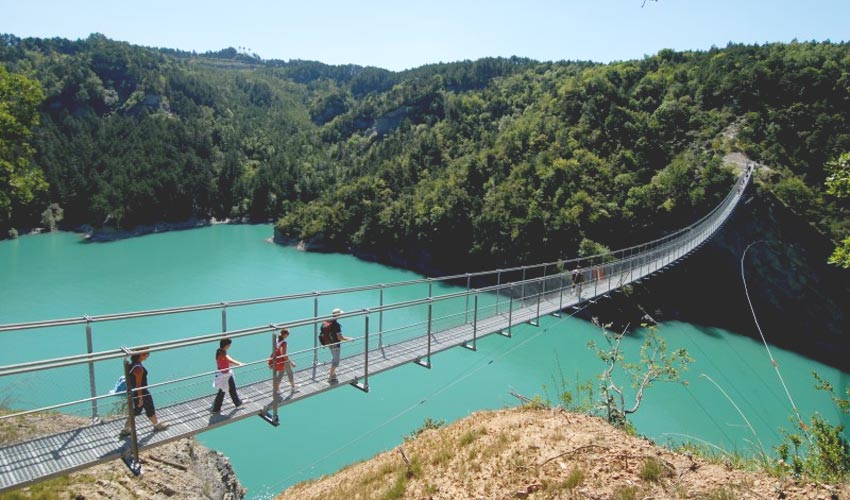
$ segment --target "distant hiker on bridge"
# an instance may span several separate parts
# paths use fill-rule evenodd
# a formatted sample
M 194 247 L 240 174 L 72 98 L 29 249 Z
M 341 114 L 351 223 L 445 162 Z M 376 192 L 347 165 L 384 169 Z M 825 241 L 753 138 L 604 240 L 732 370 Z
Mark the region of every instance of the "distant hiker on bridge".
M 219 414 L 225 397 L 224 388 L 227 387 L 231 398 L 235 408 L 241 407 L 242 402 L 238 395 L 234 375 L 231 369 L 231 365 L 243 366 L 243 363 L 237 361 L 229 356 L 227 352 L 232 344 L 232 340 L 228 338 L 224 338 L 220 340 L 220 347 L 217 349 L 215 357 L 218 371 L 215 378 L 214 387 L 218 389 L 212 410 L 212 414 Z
M 133 393 L 133 411 L 135 416 L 140 416 L 143 410 L 153 426 L 154 431 L 160 431 L 168 428 L 168 424 L 164 422 L 158 422 L 155 412 L 155 408 L 152 397 L 148 389 L 147 369 L 143 366 L 142 362 L 148 359 L 150 352 L 144 349 L 131 354 L 130 360 L 129 375 L 127 380 L 128 388 Z M 129 417 L 123 429 L 119 432 L 119 438 L 129 437 L 131 433 Z
M 295 393 L 296 389 L 292 367 L 296 366 L 294 362 L 287 356 L 287 344 L 286 340 L 290 332 L 285 328 L 280 330 L 275 346 L 274 350 L 268 360 L 268 366 L 273 369 L 273 398 L 278 396 L 281 381 L 285 372 L 290 384 L 291 393 Z
M 580 297 L 582 285 L 584 279 L 583 274 L 583 270 L 579 263 L 577 263 L 576 268 L 572 272 L 572 290 L 576 291 L 577 288 L 577 296 Z
M 328 382 L 332 384 L 339 382 L 335 373 L 340 361 L 340 343 L 344 341 L 350 341 L 351 339 L 342 335 L 342 328 L 336 318 L 344 313 L 341 309 L 337 308 L 332 311 L 332 319 L 326 321 L 321 325 L 320 334 L 320 343 L 330 349 L 332 357 L 331 368 L 330 367 Z

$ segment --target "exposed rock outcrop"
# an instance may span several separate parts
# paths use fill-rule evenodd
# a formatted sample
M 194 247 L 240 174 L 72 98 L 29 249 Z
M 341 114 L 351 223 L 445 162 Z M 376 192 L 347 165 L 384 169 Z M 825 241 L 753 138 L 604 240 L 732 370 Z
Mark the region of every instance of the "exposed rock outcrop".
M 79 471 L 66 476 L 47 480 L 12 492 L 23 498 L 51 498 L 121 500 L 184 498 L 218 500 L 239 500 L 245 497 L 246 491 L 239 482 L 228 458 L 199 444 L 194 438 L 185 438 L 139 453 L 142 464 L 142 475 L 135 477 L 121 460 L 115 460 Z M 17 418 L 0 425 L 0 437 L 7 439 L 21 439 L 29 435 L 42 435 L 79 425 L 79 418 L 55 415 L 49 419 L 30 417 Z M 12 426 L 11 431 L 4 426 Z
M 142 225 L 127 229 L 117 229 L 108 225 L 96 228 L 89 226 L 82 226 L 77 230 L 86 234 L 86 240 L 93 242 L 103 242 L 114 241 L 127 238 L 169 231 L 190 229 L 202 227 L 214 224 L 214 222 L 206 219 L 193 219 L 195 218 L 180 222 L 171 222 L 167 223 L 163 222 L 149 225 Z

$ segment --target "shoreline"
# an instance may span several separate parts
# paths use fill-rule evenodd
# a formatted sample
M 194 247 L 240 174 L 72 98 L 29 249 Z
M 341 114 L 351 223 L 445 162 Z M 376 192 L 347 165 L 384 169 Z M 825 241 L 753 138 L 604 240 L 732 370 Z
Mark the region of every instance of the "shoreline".
M 117 229 L 110 227 L 95 228 L 88 224 L 76 226 L 61 226 L 53 230 L 42 227 L 35 227 L 29 229 L 15 238 L 5 238 L 11 240 L 26 236 L 34 236 L 56 232 L 65 232 L 80 235 L 81 242 L 88 243 L 102 243 L 173 231 L 179 231 L 195 229 L 224 224 L 232 225 L 249 224 L 273 224 L 273 221 L 252 221 L 244 219 L 201 219 L 193 218 L 188 220 L 176 222 L 159 222 L 151 224 L 135 226 L 128 229 Z
M 235 219 L 234 220 L 228 219 L 218 220 L 214 218 L 206 219 L 191 218 L 187 220 L 179 222 L 159 222 L 148 225 L 141 225 L 128 229 L 116 229 L 108 226 L 96 229 L 89 225 L 79 226 L 73 229 L 74 232 L 83 233 L 83 240 L 87 242 L 94 242 L 98 243 L 116 241 L 141 236 L 166 232 L 194 229 L 222 224 L 233 224 L 246 223 L 246 221 Z

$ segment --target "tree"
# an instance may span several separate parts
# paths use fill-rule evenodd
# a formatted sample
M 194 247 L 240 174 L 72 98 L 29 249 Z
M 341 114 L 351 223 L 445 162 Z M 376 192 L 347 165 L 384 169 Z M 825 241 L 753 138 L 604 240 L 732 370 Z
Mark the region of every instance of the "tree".
M 841 155 L 838 160 L 827 163 L 826 168 L 828 175 L 826 182 L 827 192 L 830 194 L 840 198 L 850 198 L 850 151 Z M 847 237 L 838 245 L 829 260 L 829 263 L 838 265 L 845 268 L 850 268 L 850 237 Z
M 625 363 L 621 346 L 626 330 L 619 334 L 609 331 L 610 324 L 601 325 L 597 319 L 593 318 L 593 323 L 600 327 L 608 348 L 599 348 L 593 340 L 588 343 L 588 347 L 595 351 L 599 359 L 606 365 L 606 369 L 599 377 L 599 403 L 608 422 L 616 426 L 628 428 L 627 416 L 636 412 L 639 408 L 646 390 L 655 382 L 674 382 L 686 385 L 686 381 L 681 380 L 681 374 L 693 360 L 685 349 L 680 349 L 668 354 L 665 340 L 656 333 L 654 327 L 650 328 L 640 351 L 640 363 Z M 635 390 L 633 403 L 628 407 L 622 385 L 615 380 L 615 370 L 619 366 L 630 379 Z
M 44 95 L 38 83 L 18 74 L 9 73 L 4 67 L 0 65 L 0 226 L 8 225 L 12 218 L 13 209 L 31 202 L 37 193 L 46 189 L 47 185 L 40 170 L 29 163 L 35 150 L 29 143 L 33 129 L 38 123 L 39 117 L 37 106 L 43 99 Z
M 48 207 L 42 214 L 42 224 L 50 230 L 52 231 L 56 230 L 58 223 L 62 221 L 64 217 L 64 211 L 58 203 L 51 203 Z

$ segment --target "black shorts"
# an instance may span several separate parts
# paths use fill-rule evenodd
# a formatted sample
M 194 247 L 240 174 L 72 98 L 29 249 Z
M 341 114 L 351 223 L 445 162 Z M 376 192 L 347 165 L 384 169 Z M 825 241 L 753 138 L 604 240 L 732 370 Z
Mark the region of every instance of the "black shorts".
M 141 415 L 143 410 L 148 418 L 155 416 L 155 409 L 154 404 L 152 398 L 150 394 L 147 390 L 143 390 L 143 399 L 142 401 L 143 405 L 139 408 L 137 399 L 134 398 L 134 414 L 137 416 Z

